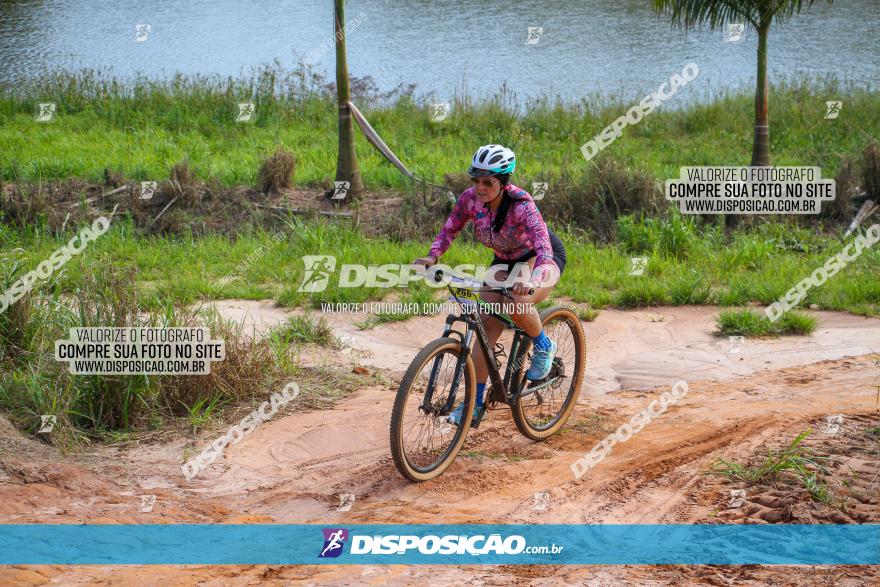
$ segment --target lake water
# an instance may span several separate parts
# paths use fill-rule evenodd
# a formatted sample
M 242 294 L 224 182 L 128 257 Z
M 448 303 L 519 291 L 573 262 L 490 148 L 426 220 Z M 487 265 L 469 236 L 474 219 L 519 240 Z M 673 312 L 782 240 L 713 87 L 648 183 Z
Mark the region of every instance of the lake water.
M 511 0 L 507 2 L 463 2 L 459 0 L 350 0 L 345 11 L 349 23 L 360 22 L 348 33 L 349 69 L 354 76 L 371 75 L 383 91 L 404 83 L 416 83 L 418 95 L 432 92 L 439 101 L 449 100 L 464 87 L 474 98 L 494 94 L 504 82 L 521 99 L 543 95 L 571 100 L 594 94 L 619 95 L 629 100 L 647 94 L 691 61 L 699 65 L 700 77 L 681 92 L 684 101 L 703 98 L 724 89 L 753 88 L 757 35 L 749 29 L 738 42 L 725 41 L 726 31 L 680 31 L 652 12 L 649 0 Z M 333 48 L 321 55 L 321 45 L 332 36 L 332 0 L 212 0 L 162 1 L 0 0 L 0 82 L 13 82 L 35 75 L 44 68 L 106 68 L 123 77 L 138 73 L 161 77 L 173 72 L 237 74 L 276 59 L 290 67 L 306 54 L 316 58 L 315 68 L 333 78 Z M 770 34 L 770 81 L 786 77 L 831 75 L 877 89 L 880 78 L 880 0 L 837 0 L 831 7 L 821 1 Z M 150 24 L 146 40 L 136 41 L 136 24 Z M 528 27 L 542 27 L 532 37 L 530 44 Z

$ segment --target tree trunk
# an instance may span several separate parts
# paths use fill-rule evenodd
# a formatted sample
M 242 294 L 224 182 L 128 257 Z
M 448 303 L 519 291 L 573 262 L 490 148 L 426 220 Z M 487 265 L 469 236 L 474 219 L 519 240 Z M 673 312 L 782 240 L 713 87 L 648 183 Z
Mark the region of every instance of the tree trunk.
M 769 92 L 767 80 L 767 48 L 770 24 L 762 24 L 758 29 L 757 74 L 757 81 L 755 99 L 755 114 L 754 139 L 751 166 L 770 166 L 768 105 L 769 99 Z
M 346 103 L 350 100 L 349 77 L 344 30 L 344 0 L 334 0 L 335 37 L 336 41 L 336 78 L 338 105 L 338 154 L 336 176 L 337 181 L 350 181 L 350 187 L 347 195 L 354 199 L 360 199 L 365 191 L 358 167 L 355 148 L 353 123 L 351 112 Z

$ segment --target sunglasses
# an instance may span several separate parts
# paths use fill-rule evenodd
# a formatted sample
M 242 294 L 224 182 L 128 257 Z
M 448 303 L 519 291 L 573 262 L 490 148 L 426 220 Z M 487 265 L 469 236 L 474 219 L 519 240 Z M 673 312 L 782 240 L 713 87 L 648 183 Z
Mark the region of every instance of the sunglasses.
M 470 179 L 474 185 L 480 184 L 488 188 L 494 187 L 498 181 L 496 178 L 490 177 L 481 178 L 471 177 Z

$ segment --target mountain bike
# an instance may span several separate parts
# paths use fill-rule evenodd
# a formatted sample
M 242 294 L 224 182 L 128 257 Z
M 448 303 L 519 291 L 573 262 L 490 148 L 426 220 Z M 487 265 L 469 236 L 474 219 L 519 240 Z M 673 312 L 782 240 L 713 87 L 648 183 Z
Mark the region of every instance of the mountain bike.
M 448 315 L 442 336 L 423 347 L 410 364 L 398 389 L 392 413 L 390 428 L 391 451 L 395 465 L 403 476 L 414 482 L 430 480 L 442 474 L 452 463 L 462 446 L 469 428 L 478 428 L 489 406 L 505 404 L 511 407 L 513 420 L 520 433 L 535 441 L 542 441 L 561 430 L 572 412 L 583 381 L 586 357 L 584 333 L 578 316 L 568 307 L 554 306 L 539 312 L 546 335 L 556 341 L 558 349 L 548 375 L 539 381 L 528 381 L 525 377 L 531 354 L 531 338 L 505 314 L 498 312 L 478 296 L 480 292 L 498 292 L 503 298 L 514 299 L 509 288 L 483 286 L 453 273 L 446 285 L 459 311 Z M 471 350 L 475 339 L 486 357 L 494 357 L 488 362 L 489 380 L 485 404 L 474 417 L 476 398 L 475 368 Z M 501 359 L 508 355 L 500 341 L 490 350 L 480 311 L 502 322 L 505 332 L 512 331 L 512 342 L 503 375 Z M 464 404 L 461 420 L 457 425 L 447 419 L 460 404 Z M 445 277 L 438 269 L 434 279 L 440 283 Z M 464 332 L 452 328 L 458 322 L 464 323 Z

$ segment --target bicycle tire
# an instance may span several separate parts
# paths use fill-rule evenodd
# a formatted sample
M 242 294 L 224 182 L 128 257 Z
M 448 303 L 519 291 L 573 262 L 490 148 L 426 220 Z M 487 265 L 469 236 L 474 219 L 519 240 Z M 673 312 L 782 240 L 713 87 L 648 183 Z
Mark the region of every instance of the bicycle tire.
M 397 470 L 410 481 L 421 482 L 435 478 L 444 472 L 454 460 L 462 446 L 469 428 L 476 399 L 476 376 L 472 356 L 468 353 L 464 368 L 464 377 L 465 409 L 463 415 L 464 421 L 458 426 L 449 447 L 438 461 L 428 468 L 420 468 L 413 465 L 408 458 L 403 443 L 403 427 L 408 397 L 412 386 L 426 364 L 440 353 L 449 352 L 459 359 L 462 351 L 460 340 L 448 337 L 443 337 L 430 342 L 418 353 L 409 366 L 398 389 L 392 413 L 390 428 L 390 440 L 392 457 Z
M 546 325 L 557 318 L 566 320 L 574 334 L 577 364 L 570 368 L 573 376 L 571 384 L 561 408 L 546 428 L 539 428 L 532 425 L 523 411 L 523 396 L 518 397 L 511 409 L 513 419 L 520 433 L 529 438 L 536 441 L 542 441 L 557 433 L 566 423 L 572 412 L 583 383 L 586 361 L 586 346 L 584 333 L 579 317 L 570 309 L 563 306 L 556 306 L 546 309 L 540 313 L 542 325 Z M 526 368 L 521 368 L 520 383 L 525 376 Z

